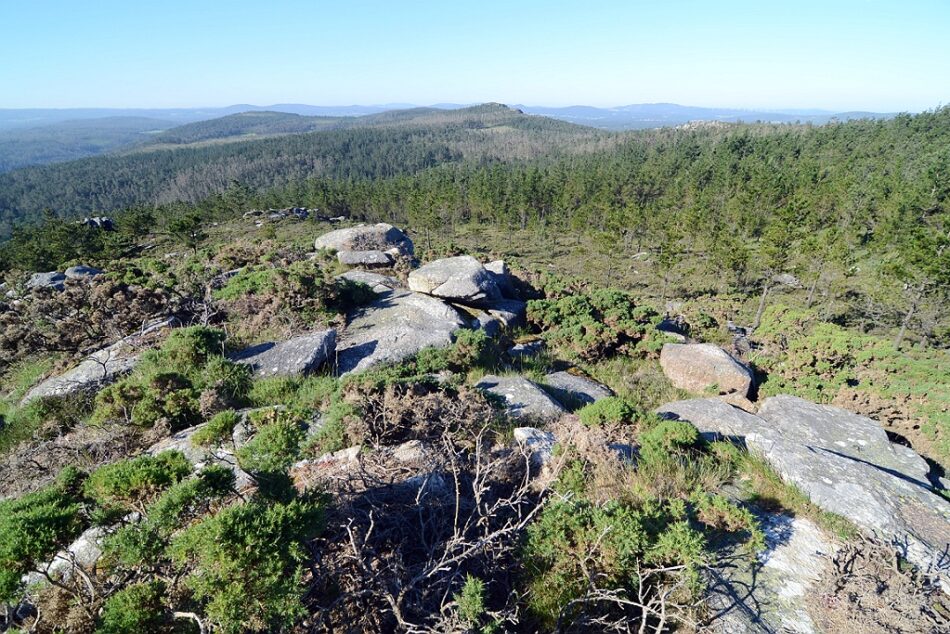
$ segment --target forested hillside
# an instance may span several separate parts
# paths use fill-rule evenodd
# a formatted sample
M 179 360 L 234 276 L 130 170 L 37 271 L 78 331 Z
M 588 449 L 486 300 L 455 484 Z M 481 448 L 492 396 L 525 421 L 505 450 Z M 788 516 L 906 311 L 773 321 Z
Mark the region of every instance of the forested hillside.
M 59 122 L 51 125 L 0 130 L 0 173 L 26 166 L 74 160 L 97 155 L 119 148 L 149 141 L 152 134 L 173 127 L 173 122 L 143 117 L 106 117 L 98 119 Z
M 490 105 L 458 111 L 416 110 L 385 113 L 366 118 L 365 125 L 355 128 L 219 145 L 94 158 L 59 165 L 28 168 L 0 176 L 0 228 L 7 235 L 13 223 L 38 219 L 40 212 L 48 208 L 63 218 L 93 212 L 107 212 L 138 204 L 160 204 L 178 201 L 195 202 L 220 191 L 236 180 L 258 191 L 318 176 L 336 179 L 377 179 L 418 172 L 444 163 L 535 158 L 563 150 L 588 151 L 611 143 L 612 137 L 605 133 L 547 119 L 530 117 L 501 106 Z
M 310 117 L 289 113 L 262 111 L 250 111 L 208 120 L 185 124 L 156 135 L 151 139 L 150 145 L 168 144 L 181 145 L 210 140 L 226 139 L 235 137 L 266 136 L 311 132 L 340 126 L 347 118 L 341 117 Z

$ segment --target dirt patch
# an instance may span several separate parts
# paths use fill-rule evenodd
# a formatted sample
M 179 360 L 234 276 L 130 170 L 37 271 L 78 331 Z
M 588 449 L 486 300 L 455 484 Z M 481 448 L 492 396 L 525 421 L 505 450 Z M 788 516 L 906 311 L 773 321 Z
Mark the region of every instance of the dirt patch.
M 950 631 L 950 599 L 942 592 L 936 579 L 915 572 L 897 558 L 892 548 L 869 540 L 844 546 L 835 556 L 830 570 L 815 587 L 810 603 L 813 607 L 812 616 L 820 631 L 854 634 L 933 634 Z

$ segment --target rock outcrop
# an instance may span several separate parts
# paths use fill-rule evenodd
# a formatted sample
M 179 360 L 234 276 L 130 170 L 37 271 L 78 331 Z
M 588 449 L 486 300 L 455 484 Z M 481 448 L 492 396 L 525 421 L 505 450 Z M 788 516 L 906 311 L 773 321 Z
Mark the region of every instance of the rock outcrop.
M 544 378 L 544 382 L 548 389 L 559 402 L 570 410 L 574 410 L 596 401 L 613 395 L 612 391 L 606 386 L 584 376 L 566 371 L 560 371 L 548 374 Z
M 476 383 L 476 387 L 503 399 L 507 415 L 513 419 L 540 422 L 545 422 L 555 420 L 565 413 L 564 408 L 553 399 L 540 387 L 526 378 L 519 376 L 503 376 L 487 375 Z
M 428 347 L 446 347 L 452 344 L 454 333 L 466 324 L 456 310 L 435 298 L 420 294 L 403 291 L 395 291 L 390 295 L 380 298 L 350 315 L 345 331 L 337 345 L 337 361 L 340 374 L 364 370 L 380 364 L 398 362 Z
M 78 265 L 67 268 L 64 273 L 65 277 L 69 279 L 89 279 L 103 274 L 105 272 L 100 269 L 82 265 Z
M 387 293 L 395 289 L 400 288 L 401 284 L 397 278 L 368 271 L 354 269 L 337 276 L 337 278 L 343 279 L 364 284 L 370 287 L 377 295 Z
M 386 223 L 379 223 L 375 225 L 363 225 L 332 231 L 315 239 L 315 250 L 328 249 L 337 252 L 338 261 L 350 265 L 375 266 L 387 266 L 392 264 L 395 258 L 412 256 L 414 252 L 412 241 L 402 231 Z
M 779 632 L 810 634 L 817 632 L 808 603 L 808 593 L 831 567 L 831 559 L 837 550 L 837 544 L 810 520 L 782 514 L 763 514 L 758 517 L 765 539 L 765 550 L 758 554 L 756 566 L 750 566 L 746 557 L 732 553 L 720 553 L 719 563 L 710 570 L 708 604 L 711 611 L 710 631 L 726 634 L 768 634 Z
M 682 344 L 670 343 L 664 345 L 661 352 L 660 363 L 664 373 L 674 386 L 692 393 L 738 394 L 747 396 L 754 379 L 750 370 L 719 347 L 709 344 Z
M 141 351 L 149 346 L 158 332 L 177 323 L 176 319 L 171 318 L 151 324 L 144 329 L 90 355 L 69 370 L 62 374 L 48 378 L 29 390 L 22 401 L 25 404 L 35 399 L 45 397 L 64 397 L 83 391 L 91 391 L 113 382 L 133 369 L 138 363 Z
M 893 545 L 908 560 L 924 570 L 939 575 L 945 590 L 950 592 L 950 503 L 934 491 L 927 477 L 929 469 L 925 461 L 909 448 L 889 442 L 880 423 L 835 407 L 819 405 L 791 396 L 777 396 L 765 400 L 756 415 L 743 412 L 717 399 L 696 399 L 667 404 L 657 410 L 663 416 L 690 421 L 704 434 L 725 436 L 743 441 L 750 451 L 766 460 L 785 481 L 796 486 L 822 509 L 841 515 L 863 530 Z
M 51 271 L 49 272 L 38 272 L 31 275 L 25 283 L 25 287 L 29 290 L 47 287 L 62 291 L 65 287 L 66 275 L 58 271 Z
M 492 274 L 487 271 L 473 256 L 458 256 L 433 261 L 411 272 L 408 277 L 409 290 L 434 296 L 458 303 L 479 306 L 488 305 L 501 299 L 501 293 Z
M 301 376 L 312 372 L 322 365 L 333 361 L 336 349 L 336 332 L 332 328 L 299 336 L 278 343 L 270 342 L 253 346 L 231 356 L 232 360 L 250 367 L 256 378 Z
M 391 267 L 396 260 L 391 254 L 376 250 L 368 250 L 366 251 L 341 251 L 337 253 L 338 261 L 342 264 L 349 266 L 380 267 Z
M 506 263 L 502 260 L 495 260 L 485 264 L 484 267 L 494 278 L 495 282 L 503 296 L 507 298 L 517 298 L 510 271 Z

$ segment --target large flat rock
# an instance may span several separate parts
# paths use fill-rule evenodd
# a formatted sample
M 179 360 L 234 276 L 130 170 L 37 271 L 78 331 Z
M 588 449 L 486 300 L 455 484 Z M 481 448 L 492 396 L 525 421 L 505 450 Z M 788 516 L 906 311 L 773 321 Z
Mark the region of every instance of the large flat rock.
M 613 392 L 606 386 L 587 377 L 567 371 L 560 371 L 548 374 L 544 378 L 544 383 L 553 394 L 556 400 L 569 409 L 577 409 L 601 399 L 612 396 Z
M 722 349 L 710 344 L 680 344 L 670 343 L 663 346 L 660 358 L 660 364 L 664 373 L 674 386 L 692 393 L 738 394 L 744 397 L 748 394 L 753 378 L 749 369 Z
M 810 590 L 831 567 L 831 559 L 839 546 L 810 520 L 782 514 L 766 514 L 758 517 L 765 539 L 766 550 L 758 554 L 757 562 L 750 562 L 747 557 L 735 552 L 722 553 L 709 572 L 710 631 L 725 634 L 769 634 L 777 632 L 803 634 L 813 634 L 819 632 L 811 615 L 808 599 Z
M 488 271 L 473 256 L 458 256 L 433 261 L 411 272 L 408 277 L 408 285 L 411 290 L 464 304 L 477 305 L 486 305 L 501 300 L 501 293 L 495 281 L 494 275 Z
M 377 295 L 387 293 L 401 286 L 399 280 L 394 277 L 363 270 L 355 269 L 346 272 L 337 276 L 337 278 L 364 284 L 370 287 Z
M 270 342 L 253 346 L 231 356 L 231 360 L 250 367 L 256 378 L 301 376 L 312 372 L 322 365 L 333 360 L 336 348 L 336 332 L 332 329 L 302 335 L 282 342 Z
M 466 324 L 456 310 L 435 298 L 413 292 L 396 291 L 377 300 L 350 315 L 346 329 L 337 346 L 337 360 L 339 372 L 343 374 L 360 371 L 382 364 L 399 362 L 428 347 L 446 347 L 452 344 L 454 333 Z
M 767 398 L 756 415 L 743 412 L 717 399 L 697 399 L 666 404 L 657 410 L 663 416 L 691 421 L 702 433 L 728 436 L 744 441 L 749 450 L 765 459 L 785 482 L 795 485 L 822 509 L 841 515 L 862 529 L 890 543 L 908 560 L 922 569 L 939 575 L 945 590 L 950 591 L 950 502 L 934 492 L 927 479 L 926 463 L 909 448 L 890 443 L 880 425 L 872 420 L 835 407 L 816 405 L 790 395 Z
M 349 251 L 378 251 L 396 256 L 413 256 L 413 244 L 406 234 L 391 225 L 384 223 L 379 223 L 374 225 L 364 225 L 331 231 L 315 239 L 315 249 L 331 249 L 338 252 Z
M 487 375 L 477 382 L 476 387 L 503 399 L 506 407 L 506 412 L 509 417 L 518 420 L 532 421 L 541 423 L 555 420 L 565 413 L 565 409 L 536 384 L 521 376 L 505 376 Z

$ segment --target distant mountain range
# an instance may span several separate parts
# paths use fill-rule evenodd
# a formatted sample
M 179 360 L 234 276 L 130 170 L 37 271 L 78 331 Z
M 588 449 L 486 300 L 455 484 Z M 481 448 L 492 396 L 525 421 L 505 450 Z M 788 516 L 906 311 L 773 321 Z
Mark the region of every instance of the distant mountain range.
M 33 165 L 40 165 L 164 144 L 181 144 L 249 137 L 301 133 L 366 124 L 357 118 L 380 116 L 383 123 L 388 117 L 397 122 L 408 113 L 455 110 L 472 106 L 468 104 L 441 103 L 422 108 L 408 104 L 317 106 L 302 104 L 277 104 L 266 106 L 243 104 L 217 108 L 141 109 L 93 108 L 57 109 L 0 109 L 0 172 Z M 832 112 L 817 110 L 764 111 L 684 106 L 676 104 L 659 103 L 603 108 L 588 106 L 553 107 L 513 105 L 526 114 L 547 117 L 584 126 L 617 131 L 675 126 L 694 121 L 797 123 L 825 124 L 833 120 L 892 117 L 894 113 L 854 112 Z

